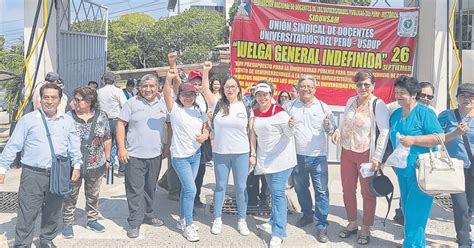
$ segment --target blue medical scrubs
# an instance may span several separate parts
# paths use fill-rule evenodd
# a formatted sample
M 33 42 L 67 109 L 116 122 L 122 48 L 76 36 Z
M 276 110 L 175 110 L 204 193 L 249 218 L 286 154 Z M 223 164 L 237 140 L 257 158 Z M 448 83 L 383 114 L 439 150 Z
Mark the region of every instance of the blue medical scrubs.
M 402 208 L 405 220 L 404 229 L 405 237 L 403 247 L 426 247 L 425 230 L 433 201 L 433 197 L 422 192 L 417 185 L 416 176 L 416 164 L 419 154 L 428 153 L 428 148 L 417 146 L 411 146 L 407 161 L 407 167 L 403 169 L 394 168 L 398 179 L 400 189 Z M 390 119 L 390 137 L 393 147 L 396 147 L 398 142 L 396 139 L 397 132 L 405 136 L 418 136 L 436 133 L 444 133 L 434 112 L 427 107 L 421 104 L 417 104 L 411 112 L 406 118 L 402 118 L 402 108 L 395 110 Z

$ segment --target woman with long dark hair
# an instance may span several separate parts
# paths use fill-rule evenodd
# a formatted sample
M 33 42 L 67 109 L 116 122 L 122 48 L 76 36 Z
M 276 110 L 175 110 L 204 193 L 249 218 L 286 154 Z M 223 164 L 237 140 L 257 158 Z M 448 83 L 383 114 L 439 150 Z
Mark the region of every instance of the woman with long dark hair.
M 245 236 L 250 234 L 246 221 L 247 204 L 248 198 L 246 188 L 246 184 L 248 172 L 250 145 L 249 140 L 248 126 L 253 116 L 252 112 L 245 105 L 242 100 L 242 95 L 240 85 L 238 79 L 234 77 L 228 77 L 224 82 L 221 92 L 222 98 L 217 104 L 213 116 L 212 125 L 214 129 L 214 151 L 213 151 L 216 186 L 214 193 L 215 219 L 212 224 L 211 233 L 216 234 L 220 234 L 222 229 L 222 222 L 221 218 L 223 205 L 230 171 L 232 170 L 234 179 L 234 190 L 236 195 L 239 217 L 237 228 L 241 235 Z M 251 154 L 250 156 L 255 156 L 255 154 Z

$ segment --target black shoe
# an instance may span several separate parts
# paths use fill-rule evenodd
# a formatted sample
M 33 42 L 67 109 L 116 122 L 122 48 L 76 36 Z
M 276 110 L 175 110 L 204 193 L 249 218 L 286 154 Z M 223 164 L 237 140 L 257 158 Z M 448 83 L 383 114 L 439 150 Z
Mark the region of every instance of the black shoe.
M 144 222 L 142 223 L 158 227 L 164 225 L 164 223 L 161 219 L 157 218 L 151 218 L 153 219 L 148 219 L 144 220 Z
M 205 204 L 203 203 L 198 199 L 194 201 L 194 207 L 197 208 L 204 208 Z
M 166 180 L 163 178 L 159 180 L 157 184 L 159 187 L 167 191 L 168 191 L 168 185 L 167 180 Z
M 56 248 L 57 246 L 51 241 L 45 240 L 41 240 L 40 243 L 39 248 Z
M 321 243 L 326 243 L 328 242 L 327 229 L 317 229 L 316 235 L 316 239 Z
M 314 221 L 312 217 L 306 217 L 305 216 L 301 217 L 296 223 L 295 226 L 301 228 L 307 226 L 309 224 L 313 223 L 313 221 Z
M 116 176 L 116 177 L 121 178 L 123 178 L 125 174 L 123 173 L 125 172 L 121 172 L 119 171 Z
M 180 196 L 177 194 L 168 194 L 168 199 L 170 199 L 170 200 L 179 202 L 180 200 Z
M 394 217 L 393 218 L 394 222 L 398 224 L 403 226 L 404 224 L 404 216 L 402 211 L 400 208 L 395 210 L 396 213 Z
M 137 238 L 139 235 L 139 229 L 141 228 L 137 227 L 129 227 L 131 228 L 127 230 L 127 236 L 130 238 Z

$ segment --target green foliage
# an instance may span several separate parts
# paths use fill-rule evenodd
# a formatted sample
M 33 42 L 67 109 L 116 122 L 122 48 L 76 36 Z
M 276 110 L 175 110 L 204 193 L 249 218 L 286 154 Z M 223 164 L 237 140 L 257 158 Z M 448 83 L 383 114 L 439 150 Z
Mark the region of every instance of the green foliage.
M 152 57 L 148 51 L 149 43 L 152 41 L 145 38 L 153 25 L 155 21 L 151 16 L 139 13 L 134 13 L 121 16 L 117 21 L 112 21 L 109 23 L 108 44 L 108 67 L 112 70 L 120 70 L 138 68 L 145 68 Z
M 5 40 L 3 36 L 0 36 L 0 69 L 1 69 L 14 74 L 20 76 L 23 70 L 23 41 L 20 41 L 16 44 L 8 48 L 4 47 L 4 42 Z M 15 102 L 19 91 L 20 78 L 4 81 L 0 83 L 0 89 L 5 92 L 4 100 L 7 109 L 11 112 L 13 108 Z
M 110 22 L 109 26 L 108 49 L 108 66 L 110 70 L 119 70 L 165 66 L 168 65 L 167 54 L 172 51 L 177 51 L 179 61 L 186 64 L 195 63 L 200 63 L 209 58 L 209 53 L 215 45 L 224 44 L 228 36 L 224 18 L 214 11 L 210 12 L 197 9 L 189 9 L 178 15 L 156 21 L 150 16 L 139 13 L 125 15 L 121 17 L 116 21 Z

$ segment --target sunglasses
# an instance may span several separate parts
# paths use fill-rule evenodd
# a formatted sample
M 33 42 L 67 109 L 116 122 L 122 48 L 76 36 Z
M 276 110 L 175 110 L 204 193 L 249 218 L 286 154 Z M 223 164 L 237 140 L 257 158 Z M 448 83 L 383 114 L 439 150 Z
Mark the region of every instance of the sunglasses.
M 419 93 L 419 98 L 426 98 L 430 100 L 431 100 L 435 97 L 432 95 L 428 95 L 423 93 Z

